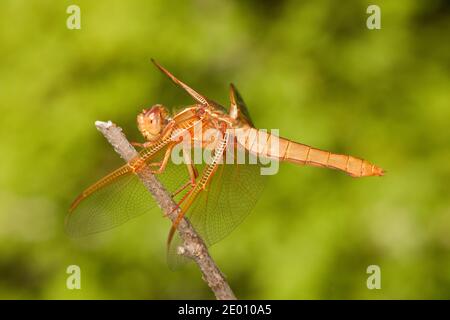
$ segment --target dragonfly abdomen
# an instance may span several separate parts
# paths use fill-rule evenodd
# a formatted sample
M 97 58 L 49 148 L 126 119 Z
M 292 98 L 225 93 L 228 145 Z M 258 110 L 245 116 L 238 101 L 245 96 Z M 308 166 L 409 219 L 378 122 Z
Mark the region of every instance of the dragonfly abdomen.
M 385 172 L 380 168 L 366 160 L 347 155 L 337 154 L 315 148 L 283 138 L 275 136 L 269 133 L 262 133 L 258 130 L 254 128 L 249 128 L 244 131 L 243 138 L 239 139 L 241 144 L 251 153 L 264 157 L 271 158 L 302 165 L 310 165 L 320 167 L 325 167 L 343 171 L 354 177 L 375 176 L 382 176 Z

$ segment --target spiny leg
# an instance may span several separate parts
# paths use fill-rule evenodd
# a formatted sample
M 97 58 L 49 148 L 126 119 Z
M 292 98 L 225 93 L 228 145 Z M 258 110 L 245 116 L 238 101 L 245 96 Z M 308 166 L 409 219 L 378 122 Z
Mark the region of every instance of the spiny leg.
M 178 225 L 185 215 L 191 205 L 196 199 L 200 192 L 204 191 L 210 182 L 218 167 L 220 158 L 223 157 L 227 144 L 228 144 L 229 134 L 226 132 L 219 146 L 214 150 L 218 153 L 215 153 L 212 163 L 207 166 L 203 171 L 200 180 L 193 189 L 190 190 L 182 199 L 180 203 L 185 201 L 187 199 L 187 201 L 185 205 L 185 209 L 181 209 L 181 210 L 176 218 L 173 222 L 169 233 L 167 243 L 169 247 L 173 237 L 176 229 Z
M 206 184 L 198 186 L 197 185 L 186 193 L 183 197 L 179 202 L 171 213 L 177 209 L 180 209 L 180 211 L 175 219 L 172 223 L 172 225 L 168 235 L 167 243 L 168 247 L 169 247 L 172 240 L 177 227 L 181 221 L 184 217 L 190 206 L 194 201 L 197 197 L 201 190 L 205 190 L 206 186 L 209 182 L 209 180 Z M 188 200 L 186 206 L 185 204 L 185 209 L 181 208 L 181 204 L 186 201 L 187 200 Z M 217 164 L 214 165 L 217 166 Z
M 191 182 L 194 184 L 198 176 L 198 172 L 195 166 L 193 165 L 190 150 L 188 151 L 187 152 L 184 148 L 183 150 L 183 155 L 184 161 L 187 167 Z
M 164 214 L 163 216 L 166 217 L 173 213 L 174 211 L 178 209 L 182 210 L 181 205 L 192 193 L 195 189 L 195 186 L 187 192 L 180 200 L 170 212 Z M 188 181 L 187 186 L 190 186 L 190 181 Z
M 187 150 L 183 148 L 183 153 L 184 163 L 186 164 L 190 180 L 183 185 L 182 187 L 175 191 L 172 195 L 172 197 L 176 196 L 178 194 L 189 186 L 190 186 L 194 188 L 196 183 L 196 180 L 198 176 L 198 171 L 194 165 L 193 165 L 191 156 L 190 151 L 185 151 Z
M 187 165 L 190 177 L 189 181 L 188 181 L 184 184 L 178 189 L 174 192 L 173 192 L 171 196 L 174 197 L 184 190 L 185 189 L 190 186 L 193 187 L 195 187 L 196 179 L 198 176 L 198 172 L 196 168 L 191 164 L 185 164 Z M 192 173 L 193 175 L 190 174 Z
M 147 141 L 143 143 L 135 142 L 131 142 L 131 145 L 135 147 L 141 148 L 143 149 L 151 147 L 155 142 L 151 141 Z
M 171 194 L 171 196 L 172 198 L 176 196 L 188 187 L 191 186 L 192 186 L 192 182 L 190 180 L 185 183 L 179 188 Z
M 161 161 L 148 164 L 150 166 L 158 166 L 159 164 L 159 168 L 156 170 L 150 170 L 152 174 L 161 174 L 165 169 L 168 163 L 169 159 L 171 155 L 172 149 L 173 149 L 175 145 L 173 144 L 172 144 L 168 146 L 166 151 L 165 152 L 163 160 Z
M 190 154 L 183 149 L 183 155 L 184 161 L 187 167 L 189 176 L 190 176 L 190 180 L 188 181 L 172 194 L 171 196 L 174 197 L 184 190 L 188 187 L 191 186 L 193 190 L 194 189 L 196 185 L 196 180 L 198 176 L 198 171 L 194 165 L 192 164 L 192 160 Z M 177 209 L 185 199 L 188 195 L 189 194 L 185 195 L 177 205 Z

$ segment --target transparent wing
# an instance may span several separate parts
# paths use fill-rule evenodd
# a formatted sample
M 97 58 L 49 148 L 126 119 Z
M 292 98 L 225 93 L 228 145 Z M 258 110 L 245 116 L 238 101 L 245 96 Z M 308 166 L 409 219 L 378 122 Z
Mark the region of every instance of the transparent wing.
M 153 59 L 151 59 L 155 66 L 163 73 L 168 77 L 178 86 L 188 93 L 191 97 L 199 103 L 203 105 L 208 105 L 217 109 L 219 109 L 223 111 L 227 110 L 222 106 L 216 102 L 199 93 L 177 78 L 170 72 L 166 69 L 163 67 Z
M 211 245 L 221 240 L 234 230 L 247 216 L 252 210 L 260 196 L 264 188 L 266 177 L 260 174 L 261 164 L 220 164 L 215 172 L 206 189 L 200 193 L 195 201 L 187 211 L 187 215 L 195 229 L 201 236 L 207 245 Z
M 130 173 L 123 176 L 118 177 L 114 182 L 101 188 L 85 199 L 67 216 L 66 223 L 66 232 L 73 237 L 79 237 L 111 229 L 124 223 L 131 219 L 147 212 L 155 206 L 155 203 L 151 196 L 139 179 L 135 174 Z
M 104 185 L 88 196 L 82 199 L 73 209 L 66 218 L 66 232 L 73 237 L 78 237 L 105 231 L 118 226 L 137 216 L 141 215 L 150 211 L 156 206 L 156 202 L 140 180 L 137 175 L 131 172 L 128 172 L 115 178 L 110 182 Z M 188 180 L 188 173 L 184 164 L 176 165 L 170 162 L 164 172 L 157 176 L 170 193 L 176 190 Z M 147 161 L 148 163 L 161 161 L 165 151 L 161 151 L 153 157 Z

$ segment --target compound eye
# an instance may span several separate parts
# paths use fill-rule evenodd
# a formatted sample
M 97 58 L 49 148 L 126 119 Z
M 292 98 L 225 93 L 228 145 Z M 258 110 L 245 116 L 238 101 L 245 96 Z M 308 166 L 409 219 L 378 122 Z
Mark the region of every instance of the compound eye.
M 155 109 L 154 107 L 151 108 L 146 110 L 145 112 L 145 116 L 150 117 L 152 116 L 153 113 L 154 115 Z
M 145 113 L 145 117 L 149 119 L 151 123 L 154 123 L 158 121 L 160 117 L 160 110 L 156 107 L 152 107 L 152 108 L 146 111 Z

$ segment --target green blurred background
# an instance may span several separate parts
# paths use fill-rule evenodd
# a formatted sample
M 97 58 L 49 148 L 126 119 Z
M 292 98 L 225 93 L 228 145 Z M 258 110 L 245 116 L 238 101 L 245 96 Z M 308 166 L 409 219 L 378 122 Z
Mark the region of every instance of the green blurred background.
M 123 162 L 92 124 L 97 120 L 112 120 L 123 128 L 130 140 L 140 140 L 134 118 L 142 108 L 158 103 L 174 106 L 191 104 L 190 98 L 166 79 L 150 63 L 151 56 L 197 90 L 228 106 L 228 84 L 233 81 L 242 93 L 258 128 L 279 128 L 282 136 L 320 148 L 365 158 L 388 170 L 384 178 L 354 179 L 333 170 L 282 165 L 278 175 L 270 177 L 267 188 L 251 215 L 228 237 L 210 250 L 239 298 L 272 299 L 350 299 L 450 298 L 450 205 L 448 188 L 450 179 L 450 7 L 447 1 L 212 1 L 105 1 L 2 0 L 0 4 L 0 133 L 1 140 L 0 175 L 0 298 L 89 299 L 117 299 L 214 298 L 193 263 L 174 273 L 168 269 L 165 258 L 165 242 L 169 224 L 158 211 L 136 219 L 116 229 L 81 240 L 68 239 L 62 226 L 69 204 L 82 189 Z M 82 267 L 81 290 L 66 289 L 66 268 L 73 263 Z M 381 6 L 382 30 L 366 29 L 367 7 L 370 3 Z M 81 30 L 66 29 L 66 7 L 74 3 L 81 7 Z M 381 266 L 381 290 L 366 289 L 366 267 L 373 264 Z

